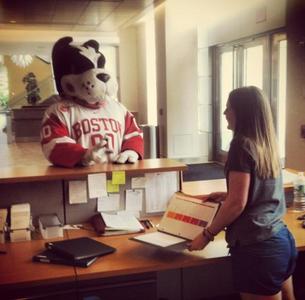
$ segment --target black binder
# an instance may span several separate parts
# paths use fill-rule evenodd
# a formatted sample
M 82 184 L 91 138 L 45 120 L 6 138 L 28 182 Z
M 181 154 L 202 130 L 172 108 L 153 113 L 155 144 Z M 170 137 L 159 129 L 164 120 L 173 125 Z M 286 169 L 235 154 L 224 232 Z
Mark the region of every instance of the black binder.
M 45 247 L 50 250 L 59 255 L 68 259 L 75 260 L 79 260 L 108 254 L 112 253 L 117 250 L 112 247 L 87 237 L 78 238 L 69 240 L 50 242 L 45 243 Z
M 33 257 L 33 261 L 36 262 L 51 264 L 70 265 L 72 266 L 83 267 L 83 268 L 88 267 L 99 258 L 97 256 L 79 260 L 75 260 L 67 259 L 55 253 L 50 250 L 46 250 L 41 253 L 34 256 Z

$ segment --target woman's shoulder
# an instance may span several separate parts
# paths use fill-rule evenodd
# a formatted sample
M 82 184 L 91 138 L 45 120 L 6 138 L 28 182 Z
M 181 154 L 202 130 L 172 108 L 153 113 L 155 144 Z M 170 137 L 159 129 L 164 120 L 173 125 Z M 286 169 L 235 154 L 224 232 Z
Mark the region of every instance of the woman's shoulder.
M 241 135 L 235 135 L 232 140 L 231 143 L 231 147 L 247 148 L 248 147 L 250 142 L 249 139 L 248 139 Z
M 252 157 L 253 155 L 253 149 L 256 147 L 253 147 L 253 143 L 250 139 L 240 135 L 235 135 L 231 143 L 230 150 L 232 152 L 237 153 L 241 156 L 248 157 L 248 156 Z

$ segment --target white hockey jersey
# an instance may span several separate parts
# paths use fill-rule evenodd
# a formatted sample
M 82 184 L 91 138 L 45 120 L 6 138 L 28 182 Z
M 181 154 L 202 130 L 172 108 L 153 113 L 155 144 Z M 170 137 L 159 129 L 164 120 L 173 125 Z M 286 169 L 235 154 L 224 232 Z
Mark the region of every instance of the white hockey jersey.
M 108 136 L 108 147 L 114 151 L 113 156 L 118 154 L 126 150 L 135 150 L 143 159 L 144 143 L 142 136 L 142 132 L 137 125 L 134 117 L 122 104 L 117 101 L 110 99 L 100 103 L 99 106 L 93 106 L 82 100 L 76 99 L 63 99 L 59 102 L 54 104 L 47 109 L 43 120 L 41 134 L 41 143 L 44 155 L 53 164 L 68 167 L 72 167 L 79 163 L 87 150 L 93 147 L 105 137 Z

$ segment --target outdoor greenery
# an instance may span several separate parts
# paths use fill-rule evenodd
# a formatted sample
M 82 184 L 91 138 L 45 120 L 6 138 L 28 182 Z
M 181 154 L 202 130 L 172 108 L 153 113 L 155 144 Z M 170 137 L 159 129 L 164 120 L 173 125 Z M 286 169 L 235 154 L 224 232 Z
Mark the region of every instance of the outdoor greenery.
M 0 109 L 3 109 L 7 107 L 9 98 L 8 95 L 8 81 L 6 69 L 5 67 L 1 67 L 0 70 Z

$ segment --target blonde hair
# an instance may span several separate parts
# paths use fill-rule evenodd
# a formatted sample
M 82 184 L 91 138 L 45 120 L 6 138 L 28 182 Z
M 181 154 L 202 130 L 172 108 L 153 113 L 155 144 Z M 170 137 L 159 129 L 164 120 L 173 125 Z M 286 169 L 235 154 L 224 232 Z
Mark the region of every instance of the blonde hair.
M 265 179 L 277 177 L 281 169 L 281 163 L 279 154 L 277 141 L 270 105 L 266 94 L 258 88 L 253 86 L 249 86 L 236 89 L 231 92 L 229 96 L 229 103 L 236 116 L 236 125 L 234 135 L 242 137 L 249 152 L 256 164 L 256 170 L 260 178 Z

